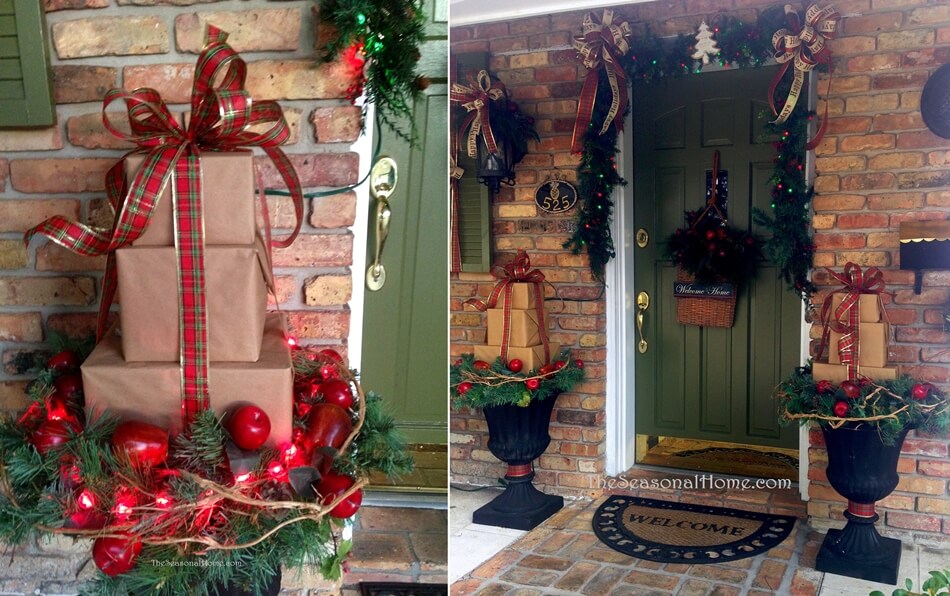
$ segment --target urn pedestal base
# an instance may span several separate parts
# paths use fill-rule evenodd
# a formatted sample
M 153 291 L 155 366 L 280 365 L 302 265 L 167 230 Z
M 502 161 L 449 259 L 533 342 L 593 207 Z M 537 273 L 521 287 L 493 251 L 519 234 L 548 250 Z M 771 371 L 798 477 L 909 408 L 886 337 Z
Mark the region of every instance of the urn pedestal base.
M 840 530 L 830 529 L 816 558 L 816 570 L 876 582 L 894 585 L 898 584 L 898 572 L 900 564 L 902 546 L 899 540 L 881 536 L 875 529 L 874 524 L 878 519 L 878 515 L 868 518 L 855 516 L 845 511 L 845 516 L 848 520 L 847 526 Z
M 505 475 L 507 485 L 504 492 L 487 504 L 473 512 L 473 523 L 522 530 L 531 530 L 562 508 L 564 503 L 563 497 L 543 493 L 533 486 L 534 472 L 525 475 L 515 476 Z

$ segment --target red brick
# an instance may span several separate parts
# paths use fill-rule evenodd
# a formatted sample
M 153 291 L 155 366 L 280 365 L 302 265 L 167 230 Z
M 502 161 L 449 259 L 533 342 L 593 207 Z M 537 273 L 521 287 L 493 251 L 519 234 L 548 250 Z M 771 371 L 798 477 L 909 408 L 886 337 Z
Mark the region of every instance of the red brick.
M 17 342 L 43 342 L 42 317 L 40 312 L 26 312 L 22 313 L 0 313 L 0 341 Z
M 919 113 L 897 113 L 893 114 L 882 114 L 873 117 L 871 131 L 895 131 L 919 129 L 924 128 L 924 124 L 922 118 Z
M 312 112 L 310 121 L 314 128 L 314 141 L 318 143 L 347 142 L 352 143 L 359 137 L 362 125 L 362 116 L 360 107 L 350 106 L 338 107 L 317 108 Z
M 844 20 L 843 27 L 847 35 L 853 35 L 859 33 L 872 33 L 880 31 L 892 31 L 900 29 L 904 15 L 900 12 L 890 12 L 892 13 L 875 14 L 863 16 L 852 16 Z
M 833 211 L 833 212 L 853 210 L 858 210 L 863 208 L 866 200 L 863 195 L 819 195 L 814 197 L 813 202 L 813 207 L 816 212 Z
M 2 277 L 0 281 L 0 305 L 10 306 L 61 305 L 91 305 L 95 303 L 96 295 L 96 284 L 94 279 L 86 277 Z
M 156 64 L 127 66 L 123 68 L 123 88 L 129 91 L 142 87 L 148 87 L 156 89 L 167 103 L 186 103 L 190 101 L 192 83 L 194 76 L 194 64 L 190 63 L 182 64 Z
M 348 311 L 341 310 L 333 311 L 292 311 L 288 313 L 290 331 L 296 338 L 319 339 L 330 339 L 345 340 L 349 335 L 350 316 Z
M 167 53 L 169 49 L 169 32 L 163 20 L 153 16 L 98 16 L 87 18 L 56 22 L 51 25 L 53 43 L 57 56 L 61 59 L 116 55 L 120 56 Z
M 850 152 L 885 149 L 891 149 L 895 147 L 896 140 L 894 135 L 886 134 L 878 134 L 874 135 L 867 135 L 848 137 L 841 140 L 840 145 L 841 151 L 846 152 Z
M 903 132 L 898 135 L 897 144 L 897 148 L 904 149 L 923 149 L 950 146 L 950 142 L 939 137 L 928 130 L 915 132 Z
M 19 200 L 7 198 L 0 201 L 0 232 L 23 232 L 54 215 L 61 215 L 78 220 L 80 211 L 80 201 L 72 199 L 27 199 Z
M 843 214 L 838 217 L 838 228 L 845 229 L 887 228 L 889 217 L 883 214 Z
M 919 209 L 923 204 L 923 193 L 886 193 L 884 194 L 869 195 L 868 200 L 868 208 L 875 210 L 908 210 Z
M 104 8 L 110 5 L 108 0 L 44 0 L 44 8 L 46 13 L 64 10 L 72 10 L 96 8 Z
M 877 74 L 873 77 L 872 84 L 873 88 L 879 90 L 904 88 L 921 89 L 928 77 L 926 72 L 920 71 L 915 72 L 884 74 Z M 907 65 L 908 62 L 913 62 L 914 58 L 910 58 L 905 54 L 903 62 Z
M 488 39 L 504 37 L 509 34 L 509 24 L 506 22 L 496 22 L 492 23 L 477 24 L 474 28 L 474 37 L 478 39 Z
M 899 68 L 901 55 L 897 53 L 878 53 L 876 54 L 856 57 L 848 59 L 846 63 L 849 72 L 854 73 L 865 71 L 876 71 L 893 70 Z
M 919 473 L 928 476 L 944 478 L 950 478 L 950 462 L 936 460 L 920 459 L 917 465 Z
M 134 144 L 116 137 L 103 126 L 101 111 L 68 118 L 66 125 L 67 135 L 70 144 L 88 149 L 126 149 L 133 148 Z M 114 127 L 123 132 L 129 133 L 130 129 L 128 118 L 123 113 L 111 117 L 110 121 Z
M 868 162 L 869 169 L 886 170 L 916 168 L 923 166 L 925 162 L 925 158 L 923 154 L 919 153 L 890 153 L 873 156 Z
M 262 51 L 292 51 L 298 49 L 302 16 L 299 8 L 282 8 L 237 11 L 203 12 L 180 14 L 175 18 L 176 47 L 181 52 L 199 53 L 203 49 L 206 26 L 210 23 L 229 33 L 228 42 L 234 50 L 239 52 Z
M 891 188 L 896 183 L 896 176 L 891 173 L 874 173 L 872 174 L 860 174 L 844 176 L 841 179 L 841 189 L 851 191 L 881 189 Z
M 935 516 L 910 513 L 893 512 L 889 511 L 886 514 L 886 525 L 892 527 L 915 530 L 920 530 L 934 532 L 939 532 L 941 527 L 941 519 Z
M 10 163 L 11 183 L 16 190 L 27 193 L 47 193 L 101 191 L 105 189 L 105 173 L 116 161 L 112 159 L 96 158 L 62 158 L 60 159 L 32 159 L 14 160 Z
M 273 250 L 274 267 L 349 267 L 352 263 L 352 249 L 353 237 L 349 232 L 341 234 L 301 234 L 289 248 Z
M 902 446 L 901 453 L 907 455 L 921 455 L 931 457 L 944 458 L 948 458 L 948 445 L 944 442 L 923 439 L 907 438 Z M 919 460 L 922 463 L 927 460 Z

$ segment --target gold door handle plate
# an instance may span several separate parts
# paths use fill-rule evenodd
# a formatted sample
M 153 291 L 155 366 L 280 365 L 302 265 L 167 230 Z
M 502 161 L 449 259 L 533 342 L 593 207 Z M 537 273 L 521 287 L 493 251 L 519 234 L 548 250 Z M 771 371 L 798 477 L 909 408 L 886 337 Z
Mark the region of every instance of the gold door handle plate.
M 635 238 L 636 245 L 640 248 L 646 248 L 649 242 L 649 233 L 643 228 L 639 228 L 636 233 Z
M 386 269 L 381 261 L 384 245 L 389 233 L 392 211 L 388 201 L 394 190 L 398 179 L 396 162 L 392 158 L 385 156 L 379 159 L 372 167 L 370 175 L 370 190 L 373 197 L 376 201 L 375 234 L 375 254 L 373 262 L 366 271 L 366 287 L 371 291 L 378 291 L 384 286 L 386 279 Z
M 637 306 L 636 323 L 639 336 L 638 349 L 639 353 L 643 354 L 647 352 L 648 348 L 648 344 L 644 336 L 643 327 L 645 316 L 645 311 L 649 308 L 650 302 L 649 296 L 645 291 L 641 291 L 637 296 Z

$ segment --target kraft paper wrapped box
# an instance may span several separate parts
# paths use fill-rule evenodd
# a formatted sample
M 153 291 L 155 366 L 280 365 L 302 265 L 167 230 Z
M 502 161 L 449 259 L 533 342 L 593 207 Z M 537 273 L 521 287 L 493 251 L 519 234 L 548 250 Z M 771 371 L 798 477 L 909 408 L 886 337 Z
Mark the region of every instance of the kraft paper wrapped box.
M 848 367 L 845 365 L 839 365 L 820 363 L 813 363 L 812 376 L 816 381 L 827 380 L 833 383 L 838 384 L 848 379 Z M 899 373 L 898 367 L 881 367 L 859 366 L 858 371 L 859 377 L 866 377 L 872 380 L 889 380 L 896 379 Z
M 544 358 L 544 350 L 543 345 L 537 345 L 528 347 L 509 347 L 508 352 L 508 359 L 518 359 L 522 361 L 524 366 L 525 371 L 532 370 L 549 363 Z M 474 348 L 474 355 L 477 360 L 482 360 L 491 363 L 501 355 L 501 346 L 483 345 L 476 345 Z M 559 343 L 549 342 L 550 354 L 552 358 L 556 358 L 560 351 Z
M 885 323 L 859 323 L 858 363 L 863 367 L 884 367 L 887 363 L 888 352 L 887 348 L 889 335 L 889 325 Z M 831 330 L 829 338 L 829 364 L 835 365 L 840 364 L 840 355 L 837 348 L 841 334 Z
M 536 298 L 534 284 L 530 283 L 515 282 L 510 284 L 511 290 L 510 303 L 511 309 L 534 309 L 536 305 Z M 504 308 L 504 302 L 505 292 L 503 291 L 500 296 L 497 307 Z
M 167 428 L 174 434 L 181 430 L 180 368 L 178 362 L 127 362 L 123 359 L 119 338 L 112 334 L 99 343 L 81 367 L 87 412 L 110 410 L 123 419 L 135 419 Z M 209 380 L 211 408 L 220 415 L 238 404 L 252 404 L 264 409 L 271 421 L 271 434 L 267 444 L 275 446 L 290 443 L 292 436 L 293 366 L 281 316 L 268 315 L 258 362 L 251 363 L 211 362 Z
M 251 151 L 230 152 L 202 152 L 200 156 L 202 207 L 206 245 L 234 245 L 253 244 L 256 232 L 253 155 Z M 171 189 L 175 183 L 173 174 L 162 193 L 146 230 L 132 245 L 139 246 L 174 246 L 174 222 Z M 126 158 L 124 164 L 126 178 L 130 184 L 144 160 L 142 155 L 133 155 Z
M 541 338 L 538 317 L 536 309 L 511 309 L 510 314 L 509 347 L 530 347 L 541 344 Z M 504 332 L 504 308 L 488 309 L 487 328 L 487 345 L 501 346 Z
M 880 299 L 880 294 L 860 294 L 857 305 L 859 309 L 859 322 L 864 323 L 876 323 L 881 321 L 882 315 Z M 833 317 L 835 312 L 845 298 L 846 294 L 842 292 L 837 292 L 832 295 L 831 311 Z
M 180 349 L 177 270 L 177 259 L 174 247 L 136 247 L 117 249 L 118 281 L 120 304 L 121 341 L 125 359 L 129 361 L 178 362 Z M 265 256 L 263 246 L 259 243 L 245 246 L 207 246 L 205 250 L 205 278 L 209 341 L 208 351 L 210 362 L 253 362 L 259 358 L 266 309 Z

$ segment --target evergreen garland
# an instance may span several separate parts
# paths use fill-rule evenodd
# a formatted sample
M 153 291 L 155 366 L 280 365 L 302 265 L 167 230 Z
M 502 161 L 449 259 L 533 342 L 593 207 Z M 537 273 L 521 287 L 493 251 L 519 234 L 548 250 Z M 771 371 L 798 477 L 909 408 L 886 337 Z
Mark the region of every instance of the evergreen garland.
M 189 428 L 171 442 L 166 466 L 140 468 L 114 450 L 111 439 L 119 420 L 108 412 L 88 417 L 81 429 L 71 430 L 61 443 L 41 451 L 34 447 L 37 425 L 52 419 L 50 406 L 57 377 L 75 372 L 46 369 L 27 387 L 32 404 L 19 419 L 0 415 L 0 542 L 14 546 L 35 537 L 63 534 L 77 537 L 130 536 L 144 543 L 138 562 L 130 571 L 113 577 L 97 573 L 83 592 L 91 594 L 212 594 L 218 586 L 232 585 L 256 594 L 264 590 L 280 568 L 316 565 L 327 579 L 338 579 L 351 544 L 336 532 L 345 522 L 325 514 L 336 504 L 322 505 L 297 494 L 285 476 L 275 475 L 272 465 L 287 458 L 286 469 L 302 464 L 291 461 L 291 450 L 261 449 L 248 482 L 238 482 L 224 454 L 229 437 L 218 416 L 209 410 L 199 414 Z M 379 396 L 370 392 L 360 404 L 362 425 L 348 448 L 332 462 L 335 469 L 358 479 L 378 470 L 391 476 L 411 471 L 413 463 Z M 304 383 L 330 366 L 347 379 L 340 363 L 323 353 L 299 349 L 294 352 L 295 380 Z M 84 416 L 81 408 L 68 414 L 81 421 Z M 120 508 L 123 497 L 130 497 L 126 514 Z
M 342 54 L 347 63 L 359 70 L 356 84 L 347 91 L 351 100 L 365 92 L 367 102 L 375 104 L 379 119 L 399 137 L 414 145 L 417 135 L 412 119 L 412 103 L 428 85 L 428 79 L 417 74 L 416 69 L 420 56 L 419 47 L 425 38 L 425 17 L 421 0 L 321 0 L 319 11 L 321 20 L 334 26 L 339 35 L 324 44 L 324 60 L 330 62 Z M 408 128 L 400 123 L 400 118 L 410 121 Z M 363 112 L 365 120 L 366 108 L 364 103 Z
M 503 405 L 517 405 L 525 407 L 532 401 L 540 401 L 570 390 L 584 378 L 583 361 L 572 360 L 570 350 L 563 350 L 551 363 L 526 373 L 516 373 L 507 368 L 500 357 L 487 367 L 484 362 L 477 361 L 473 354 L 463 354 L 450 369 L 450 384 L 454 407 L 480 408 Z M 539 383 L 536 389 L 529 389 L 527 384 L 531 379 Z
M 776 392 L 780 407 L 780 421 L 786 424 L 815 422 L 833 428 L 848 425 L 868 424 L 877 428 L 884 444 L 891 446 L 904 428 L 913 428 L 935 436 L 945 436 L 950 428 L 950 399 L 937 387 L 929 383 L 922 383 L 906 375 L 894 380 L 873 381 L 866 379 L 842 382 L 836 386 L 829 381 L 813 379 L 811 367 L 800 367 L 779 385 Z M 852 384 L 858 387 L 846 387 L 859 393 L 849 399 L 845 384 Z M 843 416 L 835 412 L 836 404 L 845 404 Z
M 755 221 L 773 233 L 764 246 L 766 255 L 780 268 L 780 274 L 806 302 L 815 289 L 809 278 L 813 260 L 814 246 L 811 239 L 809 209 L 813 190 L 805 184 L 804 164 L 808 121 L 814 116 L 800 103 L 783 125 L 771 125 L 769 130 L 778 136 L 776 170 L 770 181 L 776 200 L 771 214 L 761 212 L 755 213 Z M 611 195 L 614 187 L 625 183 L 616 171 L 617 135 L 613 127 L 602 135 L 596 134 L 607 113 L 609 89 L 606 85 L 606 75 L 601 68 L 598 78 L 598 94 L 591 126 L 585 136 L 584 148 L 578 172 L 578 194 L 585 199 L 577 213 L 575 230 L 564 246 L 575 254 L 586 250 L 589 256 L 591 271 L 596 279 L 603 281 L 606 263 L 616 255 L 609 225 L 613 207 Z M 648 84 L 674 77 L 688 76 L 702 72 L 703 62 L 692 58 L 694 38 L 684 34 L 671 40 L 659 38 L 648 29 L 630 41 L 630 50 L 620 58 L 620 64 L 633 84 Z M 720 16 L 713 19 L 712 26 L 719 51 L 717 63 L 722 67 L 758 67 L 773 54 L 771 33 L 786 25 L 782 6 L 764 10 L 754 25 L 732 17 Z M 789 87 L 786 79 L 783 90 Z

